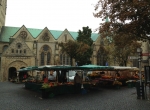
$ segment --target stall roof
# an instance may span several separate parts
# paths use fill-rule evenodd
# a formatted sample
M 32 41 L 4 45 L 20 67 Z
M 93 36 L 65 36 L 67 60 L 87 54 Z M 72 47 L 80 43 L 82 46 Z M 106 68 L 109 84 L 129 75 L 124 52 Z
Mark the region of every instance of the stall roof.
M 119 66 L 111 66 L 114 67 L 115 70 L 133 70 L 137 68 L 138 67 L 131 67 Z
M 104 66 L 94 65 L 90 64 L 90 65 L 77 66 L 63 65 L 45 65 L 37 67 L 38 66 L 31 66 L 24 68 L 18 70 L 18 72 L 28 71 L 37 70 L 41 71 L 45 71 L 48 70 L 46 71 L 51 70 L 91 70 L 89 71 L 93 70 L 91 71 L 101 70 L 105 71 L 106 70 L 136 70 L 139 68 L 135 67 L 131 67 L 117 66 Z
M 93 65 L 89 64 L 91 65 L 87 65 L 79 66 L 78 69 L 83 70 L 114 70 L 114 67 L 109 66 L 105 66 Z
M 29 71 L 35 70 L 39 67 L 35 66 L 27 66 L 29 67 L 19 69 L 18 72 Z
M 72 66 L 68 65 L 43 65 L 45 66 L 40 66 L 39 65 L 38 70 L 42 71 L 55 70 L 72 70 L 74 68 Z
M 38 70 L 43 71 L 48 70 L 46 71 L 51 70 L 112 70 L 115 68 L 110 66 L 105 66 L 93 65 L 89 65 L 77 66 L 63 65 L 43 65 L 45 66 L 40 66 L 39 65 Z

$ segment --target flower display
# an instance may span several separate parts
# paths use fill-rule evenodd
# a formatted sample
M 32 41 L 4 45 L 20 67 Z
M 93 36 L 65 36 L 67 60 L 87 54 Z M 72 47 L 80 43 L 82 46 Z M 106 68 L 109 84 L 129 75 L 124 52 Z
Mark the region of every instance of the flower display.
M 122 85 L 122 82 L 115 80 L 113 83 L 113 85 Z
M 47 83 L 43 83 L 42 86 L 42 88 L 47 89 L 45 88 L 50 88 L 51 86 Z

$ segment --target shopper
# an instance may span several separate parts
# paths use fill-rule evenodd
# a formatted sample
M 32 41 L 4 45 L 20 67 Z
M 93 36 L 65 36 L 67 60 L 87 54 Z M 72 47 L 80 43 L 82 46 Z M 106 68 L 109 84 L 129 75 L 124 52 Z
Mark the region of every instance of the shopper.
M 82 78 L 76 73 L 75 77 L 74 78 L 74 83 L 75 89 L 75 93 L 80 93 L 81 91 Z

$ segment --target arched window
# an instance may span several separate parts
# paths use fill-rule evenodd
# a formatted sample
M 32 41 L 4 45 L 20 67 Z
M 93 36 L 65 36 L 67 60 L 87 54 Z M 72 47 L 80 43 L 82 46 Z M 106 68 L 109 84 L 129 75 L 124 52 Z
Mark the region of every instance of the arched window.
M 63 56 L 62 60 L 63 58 L 62 62 L 64 63 L 61 63 L 65 65 L 65 58 L 66 60 L 65 54 L 61 55 Z
M 48 52 L 47 55 L 47 65 L 50 65 L 50 52 Z
M 60 61 L 61 65 L 70 65 L 70 57 L 66 54 L 60 54 Z
M 41 55 L 41 65 L 44 65 L 44 52 L 42 52 Z
M 66 57 L 66 65 L 70 65 L 70 58 L 67 54 Z
M 105 50 L 102 48 L 100 48 L 97 53 L 97 65 L 105 66 L 106 64 L 106 60 L 107 56 Z
M 3 51 L 5 51 L 8 47 L 8 45 L 4 45 L 3 47 Z
M 100 65 L 101 60 L 100 56 L 101 58 L 100 51 L 101 50 L 98 50 L 97 55 L 97 65 Z
M 40 54 L 41 52 L 40 59 L 40 65 L 50 65 L 51 63 L 51 54 L 50 47 L 48 45 L 44 45 L 41 49 L 40 52 L 41 50 Z

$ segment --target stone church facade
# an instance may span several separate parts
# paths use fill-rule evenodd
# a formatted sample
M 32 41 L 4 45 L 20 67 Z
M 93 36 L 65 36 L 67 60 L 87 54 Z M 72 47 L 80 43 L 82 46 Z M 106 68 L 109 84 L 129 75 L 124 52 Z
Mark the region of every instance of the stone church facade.
M 15 72 L 21 68 L 31 66 L 51 65 L 70 65 L 70 58 L 64 53 L 62 53 L 60 48 L 58 45 L 59 42 L 67 42 L 67 40 L 75 40 L 77 36 L 77 32 L 70 32 L 66 29 L 63 31 L 54 31 L 48 30 L 47 26 L 43 29 L 35 29 L 27 28 L 23 26 L 19 28 L 13 27 L 2 26 L 1 35 L 1 41 L 0 45 L 1 51 L 0 49 L 1 58 L 0 75 L 1 81 L 6 81 L 10 77 L 13 72 Z M 99 35 L 97 34 L 92 34 L 92 40 L 96 39 L 95 42 L 99 40 Z M 92 64 L 96 64 L 96 55 L 93 54 L 93 57 L 91 58 Z M 75 61 L 74 60 L 73 65 L 75 65 Z
M 62 53 L 60 48 L 58 45 L 59 42 L 66 42 L 69 40 L 74 40 L 77 38 L 78 34 L 77 32 L 71 32 L 66 29 L 62 31 L 49 30 L 46 26 L 44 29 L 37 29 L 27 28 L 27 27 L 23 25 L 22 27 L 13 27 L 5 26 L 6 9 L 7 1 L 8 0 L 1 0 L 1 8 L 0 6 L 1 13 L 0 18 L 1 16 L 0 23 L 0 81 L 7 81 L 11 76 L 11 79 L 15 73 L 16 75 L 16 71 L 22 68 L 30 66 L 52 65 L 70 65 L 70 58 L 64 53 Z M 91 38 L 93 39 L 93 43 L 94 51 L 91 59 L 92 63 L 93 64 L 97 64 L 96 59 L 96 51 L 98 48 L 97 49 L 96 45 L 98 46 L 100 41 L 100 37 L 99 34 L 93 33 L 92 32 Z M 75 65 L 75 61 L 73 61 L 73 65 Z

